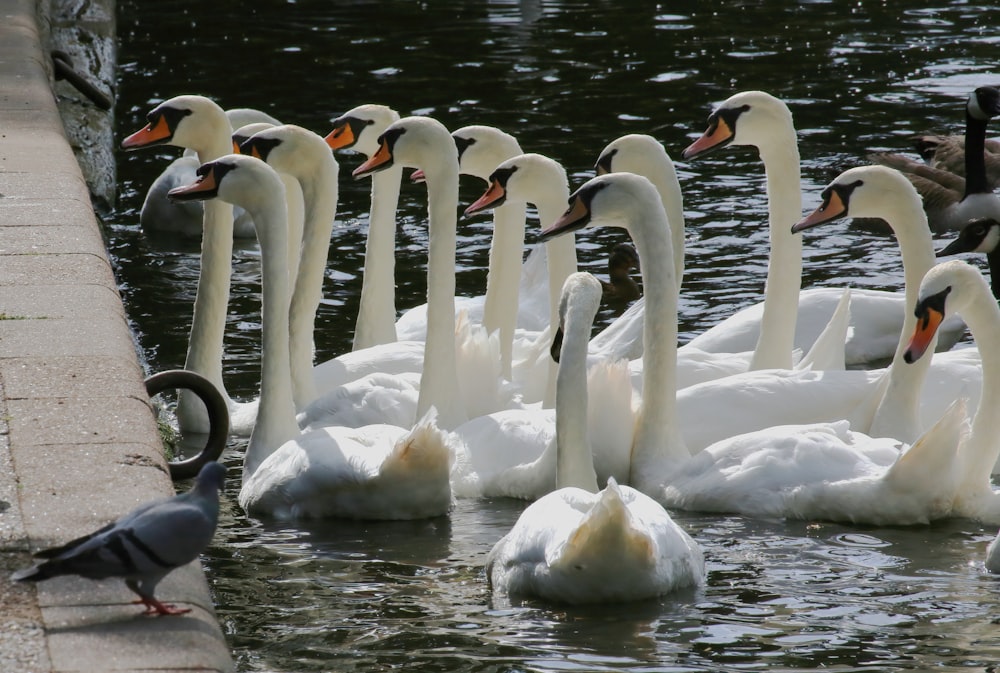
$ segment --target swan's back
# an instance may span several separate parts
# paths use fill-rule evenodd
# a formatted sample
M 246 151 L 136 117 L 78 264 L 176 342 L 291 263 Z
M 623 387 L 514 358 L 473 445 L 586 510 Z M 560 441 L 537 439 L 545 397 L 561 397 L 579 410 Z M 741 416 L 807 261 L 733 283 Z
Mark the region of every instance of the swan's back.
M 672 521 L 663 508 L 647 496 L 627 486 L 619 486 L 613 480 L 597 495 L 578 488 L 564 488 L 548 495 L 529 506 L 510 533 L 498 542 L 487 559 L 486 572 L 494 591 L 572 604 L 618 602 L 640 600 L 701 584 L 704 576 L 704 559 L 698 544 Z

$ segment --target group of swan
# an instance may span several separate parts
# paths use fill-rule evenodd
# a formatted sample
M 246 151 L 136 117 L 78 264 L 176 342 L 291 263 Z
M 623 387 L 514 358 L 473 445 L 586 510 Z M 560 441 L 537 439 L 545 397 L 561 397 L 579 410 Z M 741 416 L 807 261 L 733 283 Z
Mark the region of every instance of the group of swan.
M 261 393 L 252 413 L 240 503 L 249 512 L 295 517 L 414 518 L 445 514 L 454 495 L 537 498 L 490 556 L 488 572 L 495 588 L 573 602 L 644 597 L 699 583 L 705 569 L 700 551 L 659 505 L 760 515 L 908 524 L 946 516 L 998 519 L 987 479 L 997 453 L 987 447 L 988 420 L 977 413 L 970 433 L 961 396 L 992 402 L 987 366 L 974 349 L 933 366 L 922 350 L 961 332 L 960 313 L 974 332 L 993 329 L 971 272 L 958 261 L 937 267 L 919 197 L 897 172 L 873 166 L 846 171 L 824 193 L 824 205 L 802 220 L 796 136 L 786 105 L 761 91 L 732 96 L 711 115 L 707 132 L 684 152 L 688 158 L 727 144 L 755 144 L 767 171 L 772 253 L 756 341 L 740 357 L 722 326 L 677 350 L 677 301 L 683 266 L 683 213 L 676 173 L 662 146 L 647 136 L 626 137 L 608 146 L 598 159 L 598 175 L 568 198 L 565 170 L 552 160 L 491 138 L 489 127 L 469 127 L 453 134 L 429 117 L 400 118 L 383 106 L 361 106 L 339 118 L 327 139 L 295 126 L 271 126 L 251 135 L 240 149 L 254 156 L 223 156 L 219 111 L 194 97 L 173 98 L 151 111 L 148 126 L 122 143 L 129 149 L 166 142 L 192 148 L 207 157 L 196 184 L 171 190 L 177 200 L 205 199 L 203 263 L 188 360 L 221 377 L 221 326 L 210 320 L 194 329 L 229 288 L 203 265 L 222 258 L 224 236 L 233 236 L 231 202 L 249 213 L 260 241 L 263 291 Z M 372 270 L 371 309 L 359 315 L 356 353 L 312 367 L 312 330 L 337 198 L 337 165 L 329 149 L 354 146 L 368 156 L 353 175 L 393 178 L 373 185 L 365 281 Z M 898 236 L 906 279 L 906 294 L 800 290 L 801 230 L 843 215 L 886 218 Z M 646 296 L 625 314 L 602 352 L 588 336 L 601 287 L 593 277 L 576 275 L 571 231 L 589 223 L 625 227 L 635 244 Z M 392 241 L 401 166 L 416 167 L 428 190 L 428 301 L 424 312 L 390 326 Z M 466 213 L 493 208 L 497 229 L 488 285 L 477 314 L 457 313 L 454 274 L 459 172 L 486 178 L 489 187 Z M 844 350 L 848 306 L 858 344 L 866 310 L 883 318 L 894 362 L 882 372 L 845 371 L 843 354 L 827 372 L 817 362 L 835 362 Z M 529 266 L 520 264 L 526 203 L 535 204 L 545 232 L 547 279 L 525 287 Z M 684 363 L 712 360 L 705 346 L 723 351 L 741 373 L 686 386 Z M 576 315 L 561 344 L 568 362 L 539 369 L 540 351 L 556 321 Z M 827 330 L 812 332 L 810 368 L 793 370 L 798 323 L 807 315 Z M 917 288 L 926 274 L 922 305 L 937 318 L 925 342 L 913 337 Z M 302 193 L 301 235 L 284 197 L 289 175 Z M 521 303 L 512 285 L 544 300 L 527 332 Z M 616 568 L 636 565 L 636 582 L 600 587 Z M 504 378 L 518 384 L 541 408 L 519 408 Z M 612 356 L 637 350 L 642 356 L 637 370 Z M 420 339 L 397 341 L 395 331 L 416 324 Z M 861 361 L 888 347 L 856 346 Z M 461 357 L 477 357 L 487 367 L 459 367 Z M 806 313 L 810 294 L 825 308 Z M 597 553 L 612 543 L 622 557 Z M 721 420 L 711 409 L 738 409 Z M 194 120 L 212 119 L 196 134 Z

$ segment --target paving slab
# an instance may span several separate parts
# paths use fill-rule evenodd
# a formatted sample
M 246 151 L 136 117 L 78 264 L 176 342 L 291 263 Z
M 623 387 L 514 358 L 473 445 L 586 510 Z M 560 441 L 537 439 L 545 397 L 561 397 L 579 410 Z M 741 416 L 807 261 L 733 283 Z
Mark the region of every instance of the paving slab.
M 188 616 L 146 617 L 121 580 L 91 581 L 71 576 L 35 584 L 10 582 L 10 572 L 32 564 L 30 552 L 78 537 L 122 516 L 139 504 L 174 494 L 152 408 L 143 384 L 143 371 L 88 190 L 56 107 L 48 49 L 43 42 L 56 26 L 48 20 L 49 3 L 36 0 L 0 0 L 0 672 L 102 671 L 231 671 L 235 666 L 214 613 L 211 594 L 200 564 L 196 561 L 168 575 L 157 588 L 157 598 L 193 608 Z

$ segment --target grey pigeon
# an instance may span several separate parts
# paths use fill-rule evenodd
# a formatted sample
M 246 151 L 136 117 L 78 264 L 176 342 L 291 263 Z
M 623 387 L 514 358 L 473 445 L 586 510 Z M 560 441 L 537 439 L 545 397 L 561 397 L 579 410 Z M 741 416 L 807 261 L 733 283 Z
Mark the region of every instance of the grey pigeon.
M 33 567 L 15 572 L 10 579 L 17 581 L 38 581 L 62 575 L 76 575 L 92 579 L 123 577 L 129 588 L 141 598 L 136 602 L 146 606 L 146 614 L 172 615 L 188 613 L 191 609 L 178 609 L 171 605 L 162 603 L 154 597 L 154 588 L 171 571 L 196 559 L 211 541 L 217 524 L 219 509 L 219 493 L 223 486 L 226 468 L 218 462 L 209 462 L 201 470 L 193 487 L 186 493 L 144 504 L 118 520 L 90 534 L 56 547 L 37 552 L 35 557 L 48 559 Z

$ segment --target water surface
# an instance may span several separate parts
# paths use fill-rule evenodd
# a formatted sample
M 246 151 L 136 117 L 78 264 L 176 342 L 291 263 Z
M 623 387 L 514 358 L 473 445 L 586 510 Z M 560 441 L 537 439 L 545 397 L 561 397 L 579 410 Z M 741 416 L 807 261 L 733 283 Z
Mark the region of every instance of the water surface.
M 959 132 L 968 91 L 983 83 L 997 83 L 994 7 L 964 3 L 805 2 L 461 1 L 186 3 L 121 1 L 118 117 L 120 137 L 142 126 L 145 113 L 162 100 L 183 93 L 207 94 L 225 107 L 255 107 L 326 135 L 332 118 L 362 102 L 385 102 L 404 114 L 430 114 L 451 128 L 490 123 L 516 135 L 525 150 L 544 153 L 564 163 L 575 187 L 592 175 L 592 165 L 605 144 L 624 133 L 650 133 L 662 141 L 680 169 L 687 219 L 687 266 L 679 319 L 682 341 L 761 296 L 766 268 L 767 208 L 761 164 L 750 148 L 731 148 L 690 163 L 679 161 L 680 151 L 702 132 L 711 107 L 738 90 L 764 89 L 789 103 L 799 134 L 806 208 L 817 206 L 822 185 L 875 150 L 909 150 L 907 137 L 921 131 Z M 985 669 L 1000 659 L 1000 634 L 994 622 L 999 584 L 981 569 L 985 546 L 995 532 L 966 521 L 909 529 L 877 529 L 677 513 L 676 517 L 706 549 L 709 572 L 705 588 L 636 605 L 571 608 L 493 599 L 481 574 L 486 553 L 525 506 L 512 500 L 460 501 L 447 519 L 402 523 L 311 522 L 292 525 L 248 519 L 235 503 L 239 480 L 232 479 L 219 532 L 205 559 L 219 615 L 241 671 L 419 670 L 447 671 L 600 670 L 628 671 Z M 182 365 L 198 268 L 197 244 L 148 239 L 137 226 L 144 190 L 177 150 L 162 148 L 119 156 L 120 200 L 109 228 L 110 247 L 131 319 L 152 371 Z M 358 300 L 369 185 L 344 179 L 317 331 L 317 357 L 325 359 L 349 348 Z M 898 248 L 888 233 L 839 223 L 806 233 L 804 284 L 900 289 L 902 281 Z M 240 400 L 254 396 L 259 378 L 259 251 L 251 241 L 237 245 L 225 367 L 229 391 Z M 401 199 L 397 260 L 398 308 L 423 302 L 426 206 L 421 185 L 405 185 Z M 460 293 L 480 294 L 484 287 L 490 230 L 488 217 L 462 221 L 458 251 Z M 604 274 L 607 250 L 625 234 L 604 229 L 577 235 L 582 268 Z M 483 184 L 463 177 L 462 205 L 480 195 Z M 234 440 L 225 462 L 238 469 L 245 444 Z M 359 164 L 356 154 L 340 156 L 342 176 Z

